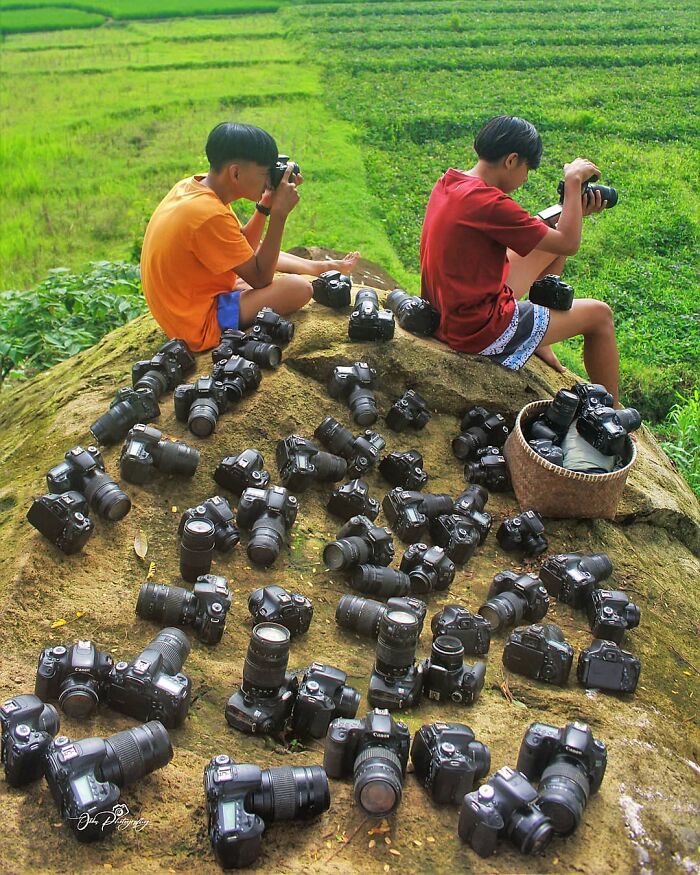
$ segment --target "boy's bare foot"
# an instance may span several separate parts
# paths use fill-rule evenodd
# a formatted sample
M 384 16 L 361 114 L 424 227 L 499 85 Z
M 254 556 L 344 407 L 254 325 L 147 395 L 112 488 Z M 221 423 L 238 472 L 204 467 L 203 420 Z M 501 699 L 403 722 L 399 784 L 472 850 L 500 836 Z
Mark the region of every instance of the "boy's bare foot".
M 334 260 L 330 260 L 323 262 L 323 270 L 337 270 L 346 275 L 350 276 L 360 258 L 360 254 L 357 250 L 349 253 L 342 259 Z
M 535 355 L 556 371 L 559 373 L 564 373 L 565 369 L 552 349 L 551 346 L 545 346 L 539 347 L 535 350 Z

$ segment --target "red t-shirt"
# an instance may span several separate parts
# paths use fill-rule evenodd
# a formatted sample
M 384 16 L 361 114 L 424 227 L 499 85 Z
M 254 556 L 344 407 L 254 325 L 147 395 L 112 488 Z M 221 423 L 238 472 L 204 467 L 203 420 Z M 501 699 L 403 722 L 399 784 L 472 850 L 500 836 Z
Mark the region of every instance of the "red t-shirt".
M 509 325 L 515 308 L 514 296 L 506 283 L 509 267 L 507 247 L 524 256 L 534 249 L 547 233 L 548 227 L 538 218 L 532 216 L 501 190 L 456 169 L 449 169 L 434 186 L 426 210 L 420 248 L 422 297 L 430 301 L 441 313 L 441 323 L 435 336 L 455 349 L 470 353 L 479 353 L 499 337 Z

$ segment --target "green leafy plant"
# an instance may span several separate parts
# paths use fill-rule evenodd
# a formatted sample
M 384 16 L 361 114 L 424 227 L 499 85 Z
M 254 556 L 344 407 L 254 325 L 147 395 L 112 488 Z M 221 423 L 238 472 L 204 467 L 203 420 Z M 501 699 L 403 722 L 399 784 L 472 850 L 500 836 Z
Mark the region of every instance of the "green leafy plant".
M 92 345 L 113 329 L 129 321 L 144 311 L 146 306 L 141 289 L 139 266 L 121 262 L 92 262 L 88 272 L 75 274 L 64 268 L 50 269 L 48 278 L 33 289 L 0 293 L 0 380 L 23 378 L 63 360 Z
M 700 390 L 696 389 L 690 397 L 679 396 L 679 401 L 672 408 L 665 423 L 664 431 L 669 440 L 662 441 L 663 448 L 676 464 L 696 495 L 700 498 Z

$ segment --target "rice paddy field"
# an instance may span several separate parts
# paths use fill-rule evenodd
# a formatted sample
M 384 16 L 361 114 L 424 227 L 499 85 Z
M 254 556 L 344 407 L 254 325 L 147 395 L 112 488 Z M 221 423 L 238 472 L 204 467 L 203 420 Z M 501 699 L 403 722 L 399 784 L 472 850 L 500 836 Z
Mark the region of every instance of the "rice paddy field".
M 428 0 L 424 2 L 286 3 L 251 0 L 91 0 L 50 5 L 34 0 L 0 0 L 3 87 L 1 101 L 3 193 L 0 290 L 34 287 L 55 266 L 81 270 L 92 260 L 138 259 L 141 236 L 153 208 L 177 179 L 204 168 L 203 146 L 209 129 L 221 119 L 243 119 L 271 130 L 283 150 L 299 161 L 305 176 L 302 205 L 290 217 L 285 244 L 354 249 L 379 262 L 412 292 L 418 289 L 418 243 L 425 202 L 436 179 L 449 166 L 468 168 L 474 160 L 470 145 L 479 126 L 493 114 L 510 113 L 528 117 L 541 131 L 546 149 L 542 165 L 515 197 L 532 212 L 554 202 L 563 164 L 580 154 L 592 158 L 621 195 L 617 208 L 586 220 L 583 245 L 565 273 L 578 295 L 606 299 L 615 311 L 622 357 L 624 397 L 653 419 L 662 419 L 681 393 L 697 388 L 700 369 L 696 266 L 698 217 L 697 80 L 698 13 L 692 2 L 676 0 L 661 8 L 650 0 L 629 4 L 591 0 L 510 0 L 497 5 L 487 0 Z M 564 344 L 560 354 L 565 363 L 581 371 L 580 343 Z

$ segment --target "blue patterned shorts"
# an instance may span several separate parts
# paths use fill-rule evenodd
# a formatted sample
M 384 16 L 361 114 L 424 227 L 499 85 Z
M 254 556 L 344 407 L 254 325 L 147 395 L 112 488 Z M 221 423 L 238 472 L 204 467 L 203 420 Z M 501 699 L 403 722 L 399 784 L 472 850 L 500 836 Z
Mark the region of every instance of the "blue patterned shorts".
M 540 345 L 549 325 L 550 312 L 548 308 L 526 301 L 518 301 L 516 305 L 510 324 L 499 338 L 478 354 L 515 371 L 520 370 Z

